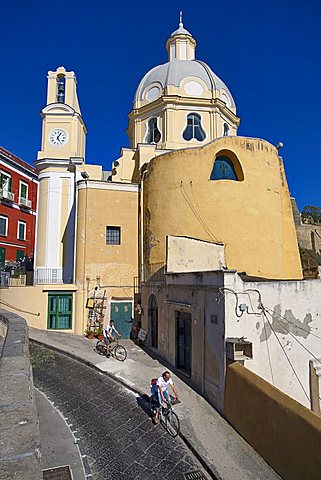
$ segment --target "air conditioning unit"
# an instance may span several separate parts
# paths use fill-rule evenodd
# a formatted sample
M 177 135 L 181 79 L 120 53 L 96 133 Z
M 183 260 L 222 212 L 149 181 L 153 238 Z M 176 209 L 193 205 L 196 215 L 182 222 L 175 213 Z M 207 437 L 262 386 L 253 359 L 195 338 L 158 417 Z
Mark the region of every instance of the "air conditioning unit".
M 31 208 L 31 200 L 29 200 L 23 197 L 19 197 L 19 202 L 17 203 L 21 206 L 28 207 L 26 208 Z
M 14 201 L 14 193 L 2 188 L 0 188 L 0 199 L 8 200 L 12 202 Z

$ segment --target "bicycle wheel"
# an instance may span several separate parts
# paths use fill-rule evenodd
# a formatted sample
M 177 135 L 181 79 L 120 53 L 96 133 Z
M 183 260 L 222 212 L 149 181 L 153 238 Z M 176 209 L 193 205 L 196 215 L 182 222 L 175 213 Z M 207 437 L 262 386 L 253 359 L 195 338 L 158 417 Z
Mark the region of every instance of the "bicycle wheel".
M 95 349 L 96 353 L 100 354 L 101 355 L 106 355 L 106 345 L 104 340 L 99 340 L 96 345 Z
M 125 348 L 123 346 L 119 345 L 117 345 L 114 349 L 114 355 L 117 360 L 122 361 L 122 362 L 126 360 L 127 356 L 127 352 Z
M 156 415 L 157 411 L 157 403 L 154 397 L 151 395 L 149 398 L 149 409 L 151 417 L 154 417 Z
M 165 427 L 167 431 L 172 437 L 176 437 L 178 434 L 180 430 L 180 423 L 178 418 L 176 414 L 171 410 L 166 414 L 165 419 Z

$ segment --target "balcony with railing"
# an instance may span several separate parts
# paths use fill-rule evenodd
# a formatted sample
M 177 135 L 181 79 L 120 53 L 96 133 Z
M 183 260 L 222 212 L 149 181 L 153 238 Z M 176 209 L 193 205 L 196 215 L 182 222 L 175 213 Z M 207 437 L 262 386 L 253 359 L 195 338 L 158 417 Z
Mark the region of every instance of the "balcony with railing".
M 32 204 L 31 200 L 29 200 L 24 197 L 19 197 L 18 204 L 20 206 L 25 207 L 30 209 L 32 205 Z
M 0 199 L 12 202 L 14 202 L 15 197 L 14 193 L 4 188 L 0 188 Z
M 39 267 L 34 270 L 34 284 L 48 284 L 46 285 L 55 284 L 73 284 L 73 275 L 62 268 L 45 268 Z

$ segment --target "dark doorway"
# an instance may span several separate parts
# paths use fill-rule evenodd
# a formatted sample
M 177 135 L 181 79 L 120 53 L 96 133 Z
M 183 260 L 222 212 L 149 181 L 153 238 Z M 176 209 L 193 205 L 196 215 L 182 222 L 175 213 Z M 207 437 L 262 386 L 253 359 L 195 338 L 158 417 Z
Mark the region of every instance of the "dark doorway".
M 149 321 L 151 336 L 151 346 L 155 348 L 158 348 L 158 306 L 156 297 L 153 293 L 149 298 Z
M 176 367 L 189 375 L 191 374 L 191 351 L 192 347 L 191 326 L 191 314 L 185 312 L 175 311 L 176 333 Z

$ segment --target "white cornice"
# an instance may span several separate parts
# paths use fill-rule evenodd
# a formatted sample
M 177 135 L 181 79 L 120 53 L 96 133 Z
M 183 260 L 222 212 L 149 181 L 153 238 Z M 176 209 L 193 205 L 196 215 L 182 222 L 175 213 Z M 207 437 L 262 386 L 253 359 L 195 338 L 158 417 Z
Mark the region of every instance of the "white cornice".
M 88 188 L 88 189 L 111 190 L 116 191 L 139 192 L 139 184 L 135 184 L 118 182 L 107 182 L 92 180 L 81 180 L 77 182 L 77 189 L 80 190 Z
M 66 104 L 62 103 L 52 103 L 43 108 L 41 112 L 40 113 L 41 117 L 43 118 L 51 116 L 71 116 L 79 119 L 80 123 L 84 126 L 85 131 L 87 134 L 87 128 L 85 123 L 80 113 L 76 112 L 72 107 Z M 60 111 L 57 111 L 58 107 Z
M 69 164 L 70 160 L 76 166 L 82 166 L 84 163 L 84 158 L 80 157 L 67 157 L 59 159 L 55 158 L 44 158 L 36 160 L 34 163 L 39 170 L 41 170 L 41 168 L 56 167 L 63 167 L 67 168 Z

